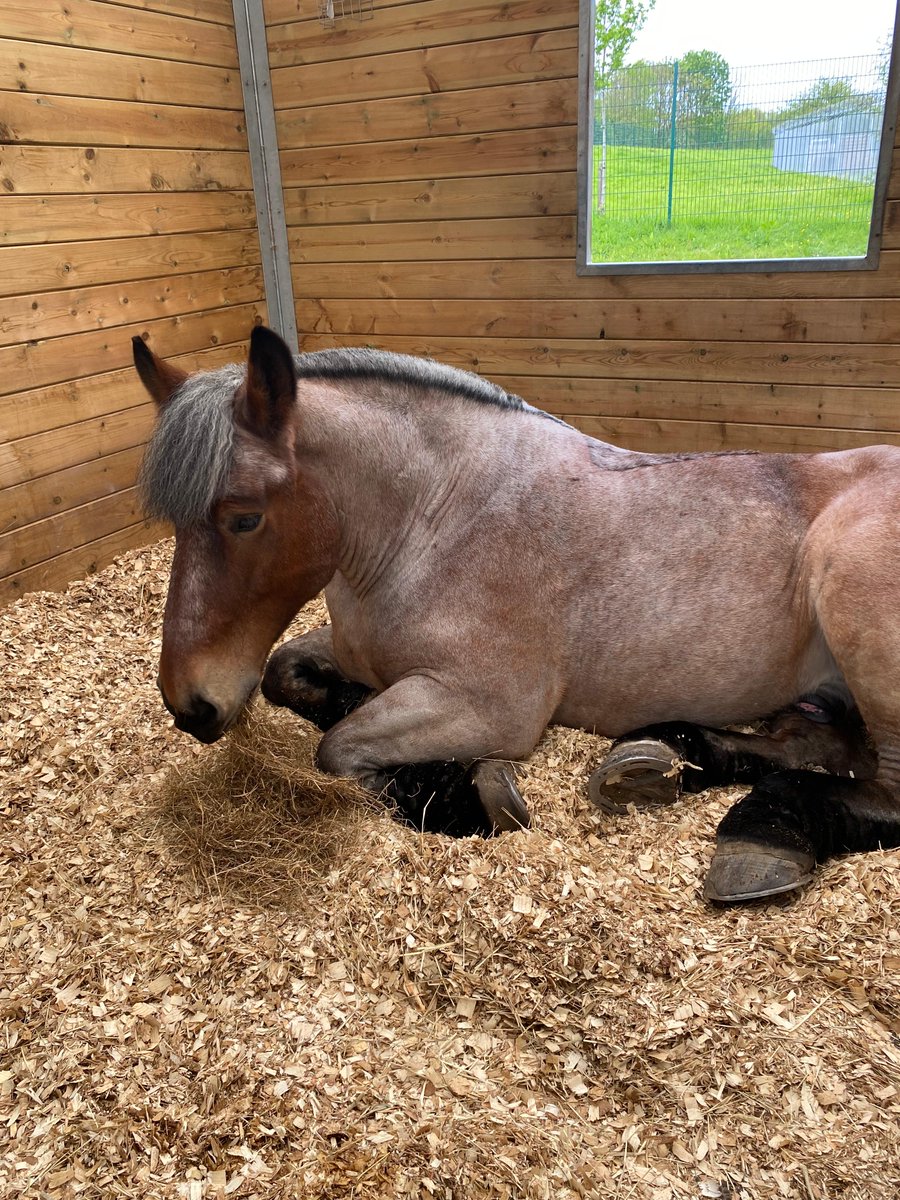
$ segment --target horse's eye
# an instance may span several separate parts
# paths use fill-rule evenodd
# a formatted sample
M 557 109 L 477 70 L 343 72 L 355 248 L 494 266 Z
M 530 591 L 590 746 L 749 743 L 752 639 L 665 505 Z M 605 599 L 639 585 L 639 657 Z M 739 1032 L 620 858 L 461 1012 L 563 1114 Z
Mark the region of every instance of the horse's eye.
M 231 530 L 235 533 L 246 533 L 255 530 L 259 525 L 262 518 L 262 514 L 248 514 L 236 517 L 231 523 Z

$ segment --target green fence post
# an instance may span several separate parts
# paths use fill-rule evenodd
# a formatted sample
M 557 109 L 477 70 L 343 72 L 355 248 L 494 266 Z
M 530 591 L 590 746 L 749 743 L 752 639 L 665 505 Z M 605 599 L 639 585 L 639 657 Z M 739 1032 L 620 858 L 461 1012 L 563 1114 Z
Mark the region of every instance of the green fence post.
M 671 109 L 671 122 L 667 212 L 667 223 L 671 226 L 672 219 L 674 163 L 676 141 L 676 121 L 679 63 L 677 59 L 674 63 L 672 104 Z

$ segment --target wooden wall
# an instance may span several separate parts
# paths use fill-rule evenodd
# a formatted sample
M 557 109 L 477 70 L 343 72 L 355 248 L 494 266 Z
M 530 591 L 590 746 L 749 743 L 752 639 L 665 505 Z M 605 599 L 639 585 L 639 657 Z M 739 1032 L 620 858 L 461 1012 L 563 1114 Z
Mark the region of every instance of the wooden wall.
M 43 0 L 40 4 L 0 1 L 0 364 L 0 603 L 39 587 L 54 588 L 104 565 L 123 550 L 157 536 L 142 522 L 133 484 L 152 412 L 130 366 L 132 335 L 141 335 L 160 353 L 189 365 L 216 365 L 240 357 L 252 323 L 266 315 L 230 0 Z
M 575 270 L 577 60 L 577 0 L 375 0 L 373 20 L 322 29 L 310 0 L 265 0 L 300 339 L 304 348 L 363 343 L 426 354 L 479 371 L 603 438 L 641 449 L 820 449 L 900 439 L 900 153 L 895 154 L 885 251 L 879 271 L 846 273 L 576 277 Z M 190 366 L 240 358 L 249 328 L 265 311 L 230 0 L 51 0 L 35 6 L 0 0 L 0 603 L 37 587 L 57 587 L 155 535 L 141 520 L 133 484 L 152 414 L 129 365 L 132 334 Z
M 607 440 L 647 450 L 747 448 L 810 450 L 900 440 L 900 171 L 894 170 L 882 266 L 877 272 L 581 277 L 575 275 L 578 0 L 376 0 L 373 20 L 324 30 L 299 0 L 265 0 L 300 336 L 305 348 L 364 343 L 432 356 L 476 370 Z

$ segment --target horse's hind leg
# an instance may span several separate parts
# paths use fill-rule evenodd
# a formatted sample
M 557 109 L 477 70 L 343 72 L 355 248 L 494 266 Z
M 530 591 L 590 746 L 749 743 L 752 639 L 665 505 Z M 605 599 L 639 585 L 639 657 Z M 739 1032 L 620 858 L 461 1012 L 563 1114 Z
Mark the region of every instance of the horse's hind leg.
M 880 494 L 871 514 L 839 512 L 815 579 L 817 612 L 826 640 L 858 706 L 878 755 L 874 779 L 843 778 L 805 771 L 780 771 L 760 781 L 725 817 L 718 828 L 717 847 L 706 885 L 707 897 L 727 903 L 790 891 L 808 878 L 815 864 L 837 854 L 900 846 L 900 622 L 896 614 L 896 583 L 900 569 L 893 519 L 881 516 L 897 510 Z
M 857 714 L 818 697 L 809 697 L 805 706 L 776 715 L 762 732 L 751 734 L 713 729 L 682 722 L 661 723 L 632 732 L 615 743 L 606 759 L 592 774 L 589 785 L 590 800 L 606 812 L 621 812 L 629 802 L 638 806 L 671 803 L 683 792 L 696 793 L 711 787 L 737 783 L 755 783 L 778 769 L 817 766 L 833 773 L 861 777 L 874 774 L 874 758 L 865 746 L 865 731 Z M 816 720 L 803 714 L 812 711 Z
M 836 854 L 900 847 L 900 788 L 879 780 L 857 780 L 808 771 L 778 771 L 760 782 L 726 814 L 717 831 L 717 848 L 706 880 L 706 898 L 727 903 L 755 899 L 793 890 L 809 880 L 815 865 Z M 900 760 L 900 741 L 895 744 Z

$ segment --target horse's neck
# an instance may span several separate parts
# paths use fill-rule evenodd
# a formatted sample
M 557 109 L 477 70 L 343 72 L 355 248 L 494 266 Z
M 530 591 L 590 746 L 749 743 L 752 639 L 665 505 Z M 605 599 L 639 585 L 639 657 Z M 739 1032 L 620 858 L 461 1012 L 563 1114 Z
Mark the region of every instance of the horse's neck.
M 502 431 L 498 432 L 498 414 L 479 404 L 427 397 L 419 405 L 396 409 L 387 403 L 335 402 L 333 398 L 308 415 L 306 439 L 301 428 L 299 463 L 315 473 L 340 523 L 339 570 L 356 590 L 364 590 L 400 556 L 424 553 L 439 523 L 462 522 L 465 512 L 495 491 L 508 468 Z

